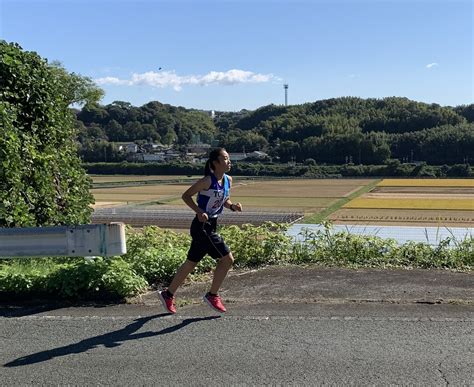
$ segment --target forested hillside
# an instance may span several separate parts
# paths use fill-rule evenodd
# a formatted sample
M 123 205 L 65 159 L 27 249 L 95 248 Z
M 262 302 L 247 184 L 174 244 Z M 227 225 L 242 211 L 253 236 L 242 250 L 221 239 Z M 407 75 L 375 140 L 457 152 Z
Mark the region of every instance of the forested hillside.
M 135 107 L 125 102 L 115 102 L 106 106 L 88 105 L 77 113 L 80 136 L 83 152 L 106 146 L 106 141 L 128 141 L 159 142 L 180 147 L 199 141 L 222 146 L 233 152 L 261 150 L 267 152 L 274 162 L 309 162 L 333 164 L 382 164 L 391 159 L 398 159 L 402 162 L 425 161 L 431 164 L 460 164 L 474 160 L 474 105 L 449 107 L 413 101 L 406 98 L 393 97 L 381 99 L 364 99 L 352 97 L 344 97 L 291 106 L 268 105 L 254 111 L 216 112 L 213 118 L 210 112 L 188 109 L 152 102 L 140 107 Z

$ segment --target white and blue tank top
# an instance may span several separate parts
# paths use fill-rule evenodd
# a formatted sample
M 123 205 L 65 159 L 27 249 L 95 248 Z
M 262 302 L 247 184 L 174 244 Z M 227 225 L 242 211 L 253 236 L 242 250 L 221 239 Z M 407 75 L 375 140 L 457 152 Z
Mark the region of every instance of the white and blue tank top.
M 230 194 L 230 183 L 229 178 L 225 173 L 223 177 L 222 185 L 220 185 L 216 177 L 211 173 L 211 183 L 210 187 L 206 190 L 199 191 L 197 198 L 197 203 L 199 208 L 208 214 L 209 218 L 216 218 L 222 213 L 225 201 L 229 198 Z

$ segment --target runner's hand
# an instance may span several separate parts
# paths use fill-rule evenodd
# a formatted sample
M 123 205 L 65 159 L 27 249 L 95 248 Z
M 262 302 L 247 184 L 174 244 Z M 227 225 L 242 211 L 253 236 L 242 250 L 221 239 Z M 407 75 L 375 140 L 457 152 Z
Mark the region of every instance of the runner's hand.
M 235 211 L 242 212 L 242 206 L 240 202 L 236 203 L 234 203 L 232 204 L 233 208 Z
M 207 222 L 209 218 L 207 213 L 203 212 L 202 213 L 198 213 L 197 216 L 199 221 L 203 223 Z

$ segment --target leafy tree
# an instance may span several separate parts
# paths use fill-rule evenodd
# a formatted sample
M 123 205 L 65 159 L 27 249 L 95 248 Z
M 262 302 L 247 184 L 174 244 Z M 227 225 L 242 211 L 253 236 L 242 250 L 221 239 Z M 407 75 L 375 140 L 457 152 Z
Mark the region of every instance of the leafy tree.
M 83 161 L 88 162 L 117 162 L 122 161 L 126 159 L 126 152 L 120 152 L 116 144 L 105 141 L 88 141 L 80 145 L 79 153 Z
M 106 109 L 101 106 L 97 104 L 86 104 L 82 109 L 77 115 L 77 118 L 82 121 L 85 125 L 89 125 L 93 123 L 104 125 L 108 121 L 109 115 Z
M 0 227 L 10 227 L 84 223 L 90 220 L 92 196 L 89 192 L 91 182 L 82 168 L 77 153 L 76 138 L 77 132 L 73 113 L 69 106 L 74 103 L 93 102 L 101 98 L 103 92 L 95 86 L 91 80 L 73 73 L 69 73 L 57 63 L 52 64 L 33 52 L 24 51 L 18 44 L 0 41 Z
M 469 104 L 471 105 L 462 105 L 455 108 L 454 111 L 455 111 L 460 115 L 466 118 L 468 122 L 472 123 L 473 121 L 474 123 L 474 104 Z
M 222 144 L 226 149 L 232 152 L 242 152 L 244 149 L 246 152 L 250 152 L 258 150 L 265 150 L 268 144 L 267 140 L 262 136 L 254 132 L 245 132 L 241 133 L 237 131 L 233 131 Z M 235 133 L 240 133 L 237 135 Z
M 111 141 L 117 141 L 124 140 L 127 136 L 127 134 L 122 125 L 118 123 L 115 119 L 113 119 L 109 121 L 105 127 L 105 131 L 108 137 Z

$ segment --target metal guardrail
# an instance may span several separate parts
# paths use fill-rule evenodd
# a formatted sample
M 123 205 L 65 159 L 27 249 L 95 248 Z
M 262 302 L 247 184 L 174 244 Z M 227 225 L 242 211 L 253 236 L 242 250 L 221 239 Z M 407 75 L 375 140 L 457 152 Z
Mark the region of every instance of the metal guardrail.
M 20 228 L 6 228 L 0 229 L 0 257 L 4 258 L 25 257 L 65 256 L 67 257 L 90 256 L 114 256 L 126 254 L 125 224 L 121 223 L 112 223 L 110 224 L 95 224 L 71 226 L 36 227 Z

